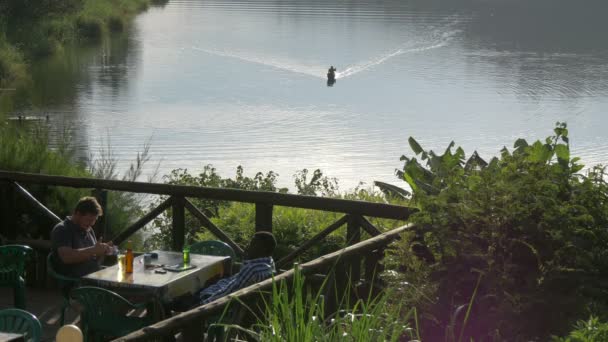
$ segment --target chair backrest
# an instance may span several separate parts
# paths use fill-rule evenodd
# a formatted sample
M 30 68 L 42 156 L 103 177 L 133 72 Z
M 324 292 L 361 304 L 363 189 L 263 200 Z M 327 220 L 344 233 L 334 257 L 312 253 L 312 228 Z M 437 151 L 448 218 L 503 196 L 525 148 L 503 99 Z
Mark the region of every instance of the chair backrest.
M 0 332 L 15 333 L 24 335 L 24 341 L 29 342 L 37 342 L 41 340 L 42 332 L 42 328 L 40 323 L 36 316 L 26 311 L 19 309 L 5 309 L 0 311 Z
M 12 285 L 24 276 L 26 263 L 29 257 L 34 252 L 29 246 L 21 245 L 6 245 L 4 246 L 0 246 L 0 285 Z
M 76 284 L 79 280 L 78 278 L 74 278 L 62 275 L 56 271 L 53 263 L 54 257 L 53 252 L 50 252 L 47 256 L 46 262 L 46 266 L 47 274 L 56 279 L 61 287 Z
M 83 330 L 85 334 L 94 333 L 110 337 L 119 337 L 144 327 L 152 323 L 152 314 L 148 313 L 145 317 L 127 316 L 128 312 L 143 306 L 133 304 L 121 296 L 111 291 L 102 288 L 86 286 L 73 289 L 71 292 L 71 298 L 81 303 L 84 308 L 82 315 Z
M 190 253 L 197 254 L 219 256 L 230 256 L 232 261 L 234 262 L 236 258 L 236 255 L 233 249 L 227 244 L 221 241 L 213 240 L 208 240 L 195 243 L 190 246 Z

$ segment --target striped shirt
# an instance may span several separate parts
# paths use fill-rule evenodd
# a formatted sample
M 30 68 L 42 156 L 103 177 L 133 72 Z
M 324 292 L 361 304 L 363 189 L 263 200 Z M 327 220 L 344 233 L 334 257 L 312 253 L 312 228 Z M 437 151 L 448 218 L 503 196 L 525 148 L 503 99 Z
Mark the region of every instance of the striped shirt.
M 264 257 L 250 260 L 244 260 L 240 271 L 236 274 L 230 277 L 223 279 L 199 292 L 200 305 L 206 304 L 218 298 L 222 297 L 238 290 L 256 283 L 271 277 L 275 271 L 275 266 L 272 257 Z

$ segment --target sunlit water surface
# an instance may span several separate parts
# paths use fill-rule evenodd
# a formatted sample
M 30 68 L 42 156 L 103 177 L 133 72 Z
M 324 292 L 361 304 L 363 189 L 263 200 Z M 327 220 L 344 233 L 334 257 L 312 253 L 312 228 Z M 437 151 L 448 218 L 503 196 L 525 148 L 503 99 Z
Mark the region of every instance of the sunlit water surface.
M 280 185 L 292 187 L 292 175 L 301 168 L 322 169 L 329 176 L 338 178 L 342 190 L 377 180 L 400 184 L 393 174 L 402 154 L 412 155 L 406 140 L 412 135 L 426 148 L 442 150 L 453 140 L 470 154 L 476 149 L 487 158 L 496 155 L 504 145 L 510 147 L 516 138 L 541 139 L 550 135 L 556 121 L 568 122 L 574 153 L 588 165 L 608 162 L 608 120 L 603 120 L 608 108 L 608 47 L 603 19 L 570 12 L 567 6 L 559 13 L 536 9 L 537 14 L 520 15 L 530 11 L 485 2 L 452 4 L 399 1 L 286 1 L 171 0 L 165 7 L 154 7 L 138 17 L 129 31 L 99 45 L 70 50 L 61 59 L 37 65 L 35 77 L 38 98 L 32 112 L 48 112 L 55 127 L 72 126 L 80 155 L 99 155 L 101 148 L 109 143 L 123 171 L 148 139 L 151 144 L 151 160 L 145 168 L 149 175 L 159 162 L 161 175 L 180 167 L 195 172 L 212 163 L 223 176 L 233 176 L 237 165 L 244 166 L 246 174 L 271 170 L 278 172 Z M 330 64 L 338 67 L 338 81 L 332 88 L 326 85 L 325 74 Z

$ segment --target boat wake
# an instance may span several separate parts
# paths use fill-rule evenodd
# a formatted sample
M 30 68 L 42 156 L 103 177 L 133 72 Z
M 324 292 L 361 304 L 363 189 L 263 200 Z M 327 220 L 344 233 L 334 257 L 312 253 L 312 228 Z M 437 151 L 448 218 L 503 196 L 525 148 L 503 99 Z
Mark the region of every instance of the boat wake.
M 324 68 L 314 65 L 308 65 L 296 63 L 291 60 L 284 60 L 276 58 L 270 58 L 267 56 L 258 56 L 243 52 L 237 51 L 231 51 L 212 49 L 208 49 L 196 47 L 191 47 L 194 50 L 218 56 L 238 59 L 246 62 L 255 63 L 283 70 L 315 77 L 322 77 Z
M 336 72 L 336 79 L 349 77 L 377 66 L 395 57 L 405 54 L 418 53 L 440 48 L 448 45 L 453 38 L 461 31 L 459 30 L 450 30 L 435 34 L 431 34 L 432 37 L 429 42 L 412 45 L 411 42 L 405 46 L 370 59 L 351 65 L 342 68 L 343 71 Z M 247 62 L 259 64 L 291 72 L 324 79 L 326 74 L 327 66 L 301 64 L 289 59 L 271 58 L 267 56 L 257 55 L 240 51 L 230 51 L 195 47 L 191 49 L 198 51 L 218 56 L 233 58 Z
M 336 74 L 336 78 L 345 78 L 359 73 L 381 64 L 393 58 L 404 54 L 417 53 L 440 48 L 448 45 L 453 38 L 461 31 L 459 30 L 453 30 L 442 33 L 440 37 L 432 41 L 431 44 L 407 47 L 403 47 L 389 52 L 372 59 L 349 66 L 343 69 L 345 71 L 337 72 Z

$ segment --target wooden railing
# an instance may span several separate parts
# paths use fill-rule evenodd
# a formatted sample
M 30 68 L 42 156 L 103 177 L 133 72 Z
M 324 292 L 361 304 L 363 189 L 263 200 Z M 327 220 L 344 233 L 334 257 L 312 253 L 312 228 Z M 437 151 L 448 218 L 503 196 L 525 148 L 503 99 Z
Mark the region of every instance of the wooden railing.
M 158 340 L 181 332 L 183 341 L 203 341 L 203 324 L 208 317 L 222 312 L 227 305 L 238 305 L 246 302 L 259 295 L 272 289 L 273 283 L 293 280 L 295 270 L 291 269 L 274 277 L 235 292 L 229 295 L 175 316 L 114 340 L 115 341 L 145 341 Z M 298 266 L 300 272 L 304 275 L 309 275 L 319 272 L 336 272 L 336 284 L 344 283 L 344 277 L 352 276 L 339 267 L 341 263 L 358 260 L 363 256 L 369 268 L 365 269 L 365 279 L 372 279 L 377 272 L 378 251 L 382 249 L 395 239 L 399 238 L 400 234 L 407 230 L 413 229 L 413 225 L 406 225 L 357 243 L 344 249 L 328 254 Z
M 187 197 L 238 202 L 254 203 L 256 207 L 255 226 L 256 230 L 272 231 L 272 214 L 274 206 L 282 206 L 344 213 L 345 215 L 298 248 L 298 249 L 279 261 L 279 266 L 285 266 L 295 259 L 316 243 L 345 224 L 347 225 L 346 241 L 351 245 L 360 241 L 361 229 L 372 236 L 378 235 L 381 231 L 372 225 L 364 216 L 401 220 L 406 220 L 416 209 L 389 204 L 278 193 L 232 189 L 203 187 L 84 178 L 80 178 L 0 171 L 0 188 L 4 182 L 5 199 L 22 195 L 33 207 L 54 222 L 59 222 L 59 218 L 29 193 L 22 184 L 36 184 L 41 185 L 92 189 L 93 194 L 101 198 L 101 203 L 107 205 L 107 190 L 164 195 L 169 195 L 168 199 L 110 239 L 116 244 L 120 244 L 168 209 L 172 209 L 172 248 L 180 251 L 184 244 L 185 230 L 185 214 L 186 210 L 199 220 L 202 226 L 209 230 L 214 236 L 230 245 L 238 255 L 243 256 L 244 250 L 210 220 L 206 215 L 189 201 Z M 107 231 L 101 231 L 99 235 L 108 236 Z
M 194 198 L 251 203 L 255 204 L 255 231 L 272 231 L 273 207 L 282 206 L 342 213 L 340 218 L 277 262 L 279 268 L 289 269 L 294 261 L 310 248 L 338 229 L 346 225 L 345 248 L 300 265 L 304 274 L 319 272 L 330 272 L 338 288 L 342 290 L 361 281 L 368 284 L 373 283 L 375 274 L 381 270 L 380 260 L 384 257 L 384 247 L 412 226 L 405 226 L 383 233 L 365 217 L 406 220 L 416 209 L 388 204 L 277 193 L 176 185 L 67 177 L 0 171 L 0 197 L 5 203 L 12 204 L 18 196 L 25 199 L 31 208 L 52 222 L 59 222 L 60 218 L 32 195 L 24 186 L 31 184 L 89 189 L 99 198 L 102 205 L 107 205 L 107 191 L 120 191 L 164 195 L 169 197 L 160 204 L 111 238 L 115 244 L 120 244 L 168 209 L 172 210 L 172 249 L 181 250 L 185 241 L 185 215 L 186 211 L 199 220 L 201 225 L 219 239 L 227 243 L 242 257 L 246 252 L 236 243 L 202 211 L 197 208 L 188 198 Z M 208 315 L 219 312 L 234 296 L 242 300 L 271 287 L 273 280 L 268 280 L 236 292 L 228 298 L 224 298 L 143 329 L 118 340 L 130 341 L 147 340 L 182 332 L 185 341 L 202 340 L 200 328 Z M 48 248 L 51 242 L 42 240 L 25 240 L 31 247 Z M 274 281 L 292 280 L 293 269 L 277 275 Z M 362 233 L 366 233 L 370 238 L 361 242 Z M 41 262 L 44 266 L 44 254 L 40 254 Z M 103 236 L 109 235 L 101 226 Z M 7 215 L 15 213 L 9 210 Z

